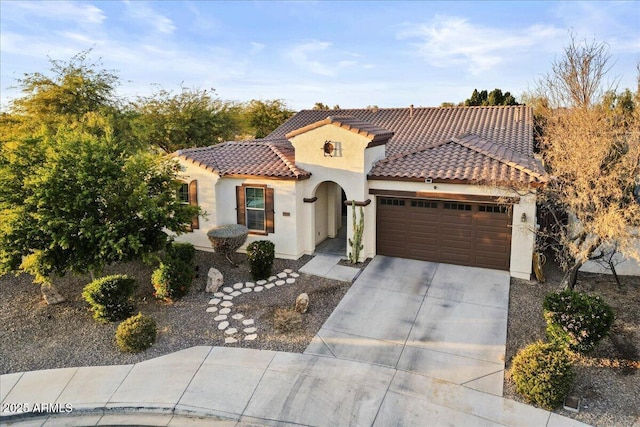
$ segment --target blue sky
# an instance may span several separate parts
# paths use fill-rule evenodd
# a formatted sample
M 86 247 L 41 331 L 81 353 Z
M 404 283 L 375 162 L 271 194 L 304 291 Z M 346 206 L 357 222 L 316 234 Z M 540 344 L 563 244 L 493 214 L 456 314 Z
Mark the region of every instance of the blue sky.
M 636 65 L 640 60 L 640 2 L 454 2 L 316 1 L 312 2 L 98 1 L 0 1 L 1 105 L 20 94 L 11 88 L 24 73 L 48 70 L 48 57 L 65 60 L 82 50 L 93 49 L 92 59 L 101 58 L 105 69 L 116 70 L 121 79 L 120 94 L 129 97 L 149 94 L 159 86 L 174 91 L 182 85 L 202 89 L 214 88 L 221 99 L 240 100 L 281 98 L 293 109 L 310 108 L 317 102 L 349 108 L 377 105 L 381 107 L 436 106 L 445 101 L 458 102 L 468 97 L 474 88 L 508 90 L 517 96 L 534 85 L 536 78 L 549 71 L 552 60 L 561 54 L 572 30 L 578 37 L 605 42 L 610 46 L 613 66 L 609 76 L 618 80 L 620 88 L 635 86 Z

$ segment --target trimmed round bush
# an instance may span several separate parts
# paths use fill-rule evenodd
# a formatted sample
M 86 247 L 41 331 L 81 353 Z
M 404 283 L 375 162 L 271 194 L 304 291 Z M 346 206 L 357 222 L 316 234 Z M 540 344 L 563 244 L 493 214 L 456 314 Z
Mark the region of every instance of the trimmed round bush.
M 154 290 L 154 296 L 159 299 L 170 301 L 176 300 L 187 294 L 191 285 L 194 275 L 193 266 L 177 258 L 167 257 L 153 273 L 151 279 Z
M 275 246 L 273 242 L 265 240 L 260 240 L 251 243 L 247 247 L 247 255 L 250 265 L 251 274 L 254 280 L 267 279 L 271 274 L 273 264 L 275 256 Z
M 195 254 L 195 248 L 193 244 L 190 243 L 174 242 L 167 247 L 166 256 L 173 258 L 176 258 L 192 266 L 194 262 Z
M 128 318 L 121 323 L 117 328 L 115 337 L 118 348 L 124 352 L 137 353 L 145 350 L 151 346 L 155 341 L 157 333 L 157 325 L 153 318 L 140 313 L 136 315 Z
M 513 359 L 511 371 L 517 392 L 523 396 L 530 402 L 548 410 L 553 410 L 561 404 L 571 388 L 574 378 L 574 374 L 571 361 L 566 349 L 557 347 L 552 343 L 545 343 L 538 341 L 522 349 Z
M 566 346 L 571 350 L 582 353 L 587 353 L 594 349 L 597 343 L 608 334 L 614 320 L 614 313 L 610 306 L 599 297 L 569 290 L 548 294 L 543 302 L 544 316 L 547 324 L 546 333 L 550 341 Z
M 131 300 L 136 287 L 135 279 L 124 275 L 111 275 L 97 279 L 86 285 L 81 296 L 91 305 L 94 319 L 104 323 L 117 321 L 127 318 L 133 311 L 134 307 Z

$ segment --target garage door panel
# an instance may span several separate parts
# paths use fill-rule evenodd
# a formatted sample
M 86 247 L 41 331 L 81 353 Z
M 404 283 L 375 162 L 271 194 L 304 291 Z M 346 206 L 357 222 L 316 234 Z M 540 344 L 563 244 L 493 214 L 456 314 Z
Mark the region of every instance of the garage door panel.
M 494 205 L 448 202 L 420 199 L 401 199 L 385 198 L 385 204 L 381 204 L 378 198 L 377 233 L 377 254 L 456 264 L 508 270 L 511 244 L 511 217 L 505 213 L 505 208 Z

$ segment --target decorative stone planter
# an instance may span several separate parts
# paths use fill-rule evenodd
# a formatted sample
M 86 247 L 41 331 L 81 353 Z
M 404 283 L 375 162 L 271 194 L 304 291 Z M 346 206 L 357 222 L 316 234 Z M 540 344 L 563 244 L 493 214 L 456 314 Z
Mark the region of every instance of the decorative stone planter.
M 223 254 L 230 263 L 235 266 L 235 264 L 231 258 L 231 255 L 244 244 L 250 231 L 246 226 L 239 224 L 230 224 L 213 228 L 206 233 L 215 251 Z

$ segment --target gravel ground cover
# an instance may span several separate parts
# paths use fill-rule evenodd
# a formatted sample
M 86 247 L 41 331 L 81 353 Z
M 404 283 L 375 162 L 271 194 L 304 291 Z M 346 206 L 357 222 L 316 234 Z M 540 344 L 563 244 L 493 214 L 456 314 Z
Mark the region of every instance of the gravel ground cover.
M 134 276 L 139 283 L 135 298 L 137 310 L 154 318 L 158 325 L 158 339 L 150 349 L 138 354 L 121 353 L 116 347 L 114 336 L 118 323 L 100 324 L 93 319 L 88 305 L 81 297 L 82 288 L 91 280 L 88 276 L 69 276 L 56 281 L 57 290 L 68 300 L 61 304 L 49 306 L 42 299 L 39 287 L 33 284 L 30 276 L 24 274 L 19 276 L 6 275 L 0 278 L 0 374 L 32 370 L 80 366 L 92 366 L 135 363 L 198 345 L 224 345 L 224 333 L 217 328 L 218 323 L 213 320 L 216 314 L 205 312 L 212 294 L 204 292 L 208 268 L 218 268 L 224 276 L 225 286 L 251 280 L 248 264 L 244 255 L 236 254 L 234 260 L 240 264 L 235 268 L 219 254 L 196 251 L 197 275 L 188 296 L 171 304 L 154 299 L 150 277 L 154 267 L 135 262 L 108 267 L 106 274 L 124 273 Z M 240 341 L 230 346 L 266 349 L 291 352 L 302 352 L 347 291 L 351 284 L 301 274 L 294 283 L 234 298 L 234 311 L 254 319 L 258 337 L 255 341 Z M 276 308 L 293 307 L 296 297 L 303 291 L 309 295 L 310 305 L 299 330 L 283 334 L 273 328 L 272 317 Z M 288 268 L 296 271 L 312 258 L 306 255 L 297 261 L 276 259 L 273 268 L 274 274 Z
M 590 355 L 575 357 L 576 380 L 571 394 L 581 397 L 581 408 L 578 414 L 562 409 L 556 411 L 561 414 L 595 426 L 640 426 L 640 311 L 638 307 L 640 300 L 640 277 L 620 277 L 623 285 L 621 290 L 610 275 L 581 273 L 575 290 L 601 296 L 613 308 L 616 318 L 609 336 L 600 342 Z M 508 371 L 512 359 L 518 350 L 539 339 L 545 340 L 545 323 L 542 312 L 542 303 L 546 294 L 559 290 L 562 273 L 557 267 L 549 264 L 545 270 L 548 282 L 541 284 L 535 281 L 511 280 L 506 356 L 507 368 L 504 385 L 504 396 L 519 401 L 524 401 L 516 392 Z

